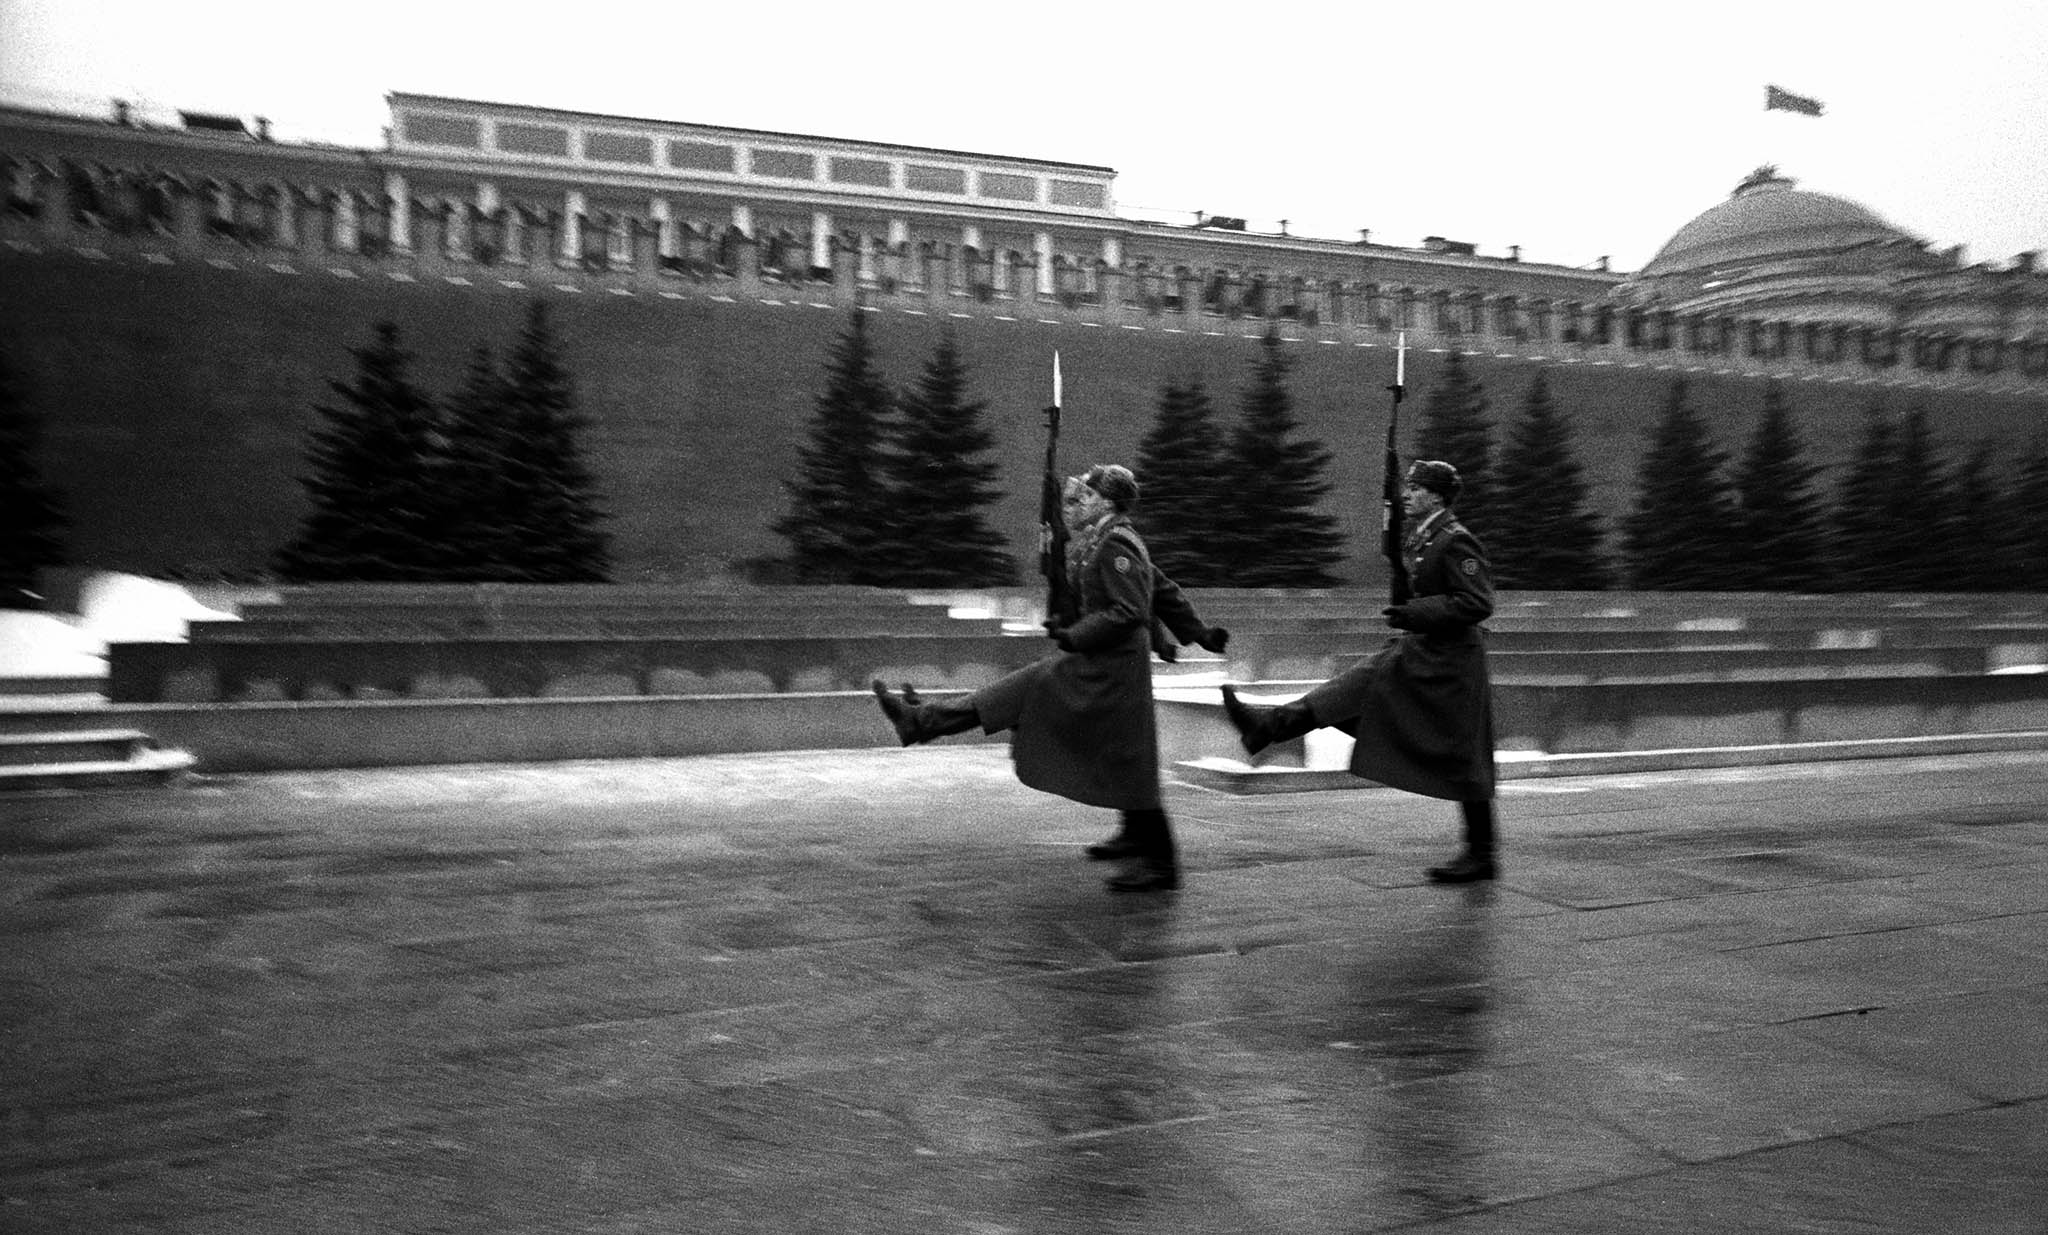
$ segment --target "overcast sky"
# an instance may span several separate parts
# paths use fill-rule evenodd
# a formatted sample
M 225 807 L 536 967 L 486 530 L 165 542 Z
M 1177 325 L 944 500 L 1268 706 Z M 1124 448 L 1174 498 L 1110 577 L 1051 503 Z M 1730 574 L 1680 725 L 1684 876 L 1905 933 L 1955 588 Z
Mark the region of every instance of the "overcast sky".
M 1636 269 L 1678 228 L 1767 161 L 1808 189 L 1854 199 L 1936 246 L 1966 245 L 1970 260 L 2002 263 L 2021 250 L 2048 249 L 2048 5 L 2035 0 L 1650 2 L 1254 3 L 1247 0 L 951 2 L 606 3 L 128 0 L 0 0 L 0 100 L 104 115 L 115 96 L 164 112 L 178 108 L 270 117 L 277 135 L 379 145 L 392 90 L 1113 166 L 1121 214 L 1182 222 L 1198 209 L 1301 235 L 1413 245 L 1429 234 L 1476 242 L 1489 254 L 1520 244 L 1525 260 Z M 1822 118 L 1762 110 L 1767 82 L 1823 102 Z

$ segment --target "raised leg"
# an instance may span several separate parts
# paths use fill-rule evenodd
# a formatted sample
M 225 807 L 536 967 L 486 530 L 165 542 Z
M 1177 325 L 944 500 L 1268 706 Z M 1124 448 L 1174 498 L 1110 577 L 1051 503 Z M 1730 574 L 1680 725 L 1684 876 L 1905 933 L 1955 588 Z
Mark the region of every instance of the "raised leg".
M 1303 736 L 1319 727 L 1310 710 L 1299 701 L 1274 707 L 1245 704 L 1239 700 L 1234 686 L 1224 684 L 1221 688 L 1226 715 L 1237 730 L 1242 744 L 1248 753 L 1255 755 L 1269 746 Z
M 880 707 L 904 746 L 928 742 L 937 738 L 967 731 L 980 724 L 979 716 L 970 697 L 929 702 L 924 701 L 907 685 L 902 698 L 890 694 L 881 681 L 873 680 L 870 685 Z

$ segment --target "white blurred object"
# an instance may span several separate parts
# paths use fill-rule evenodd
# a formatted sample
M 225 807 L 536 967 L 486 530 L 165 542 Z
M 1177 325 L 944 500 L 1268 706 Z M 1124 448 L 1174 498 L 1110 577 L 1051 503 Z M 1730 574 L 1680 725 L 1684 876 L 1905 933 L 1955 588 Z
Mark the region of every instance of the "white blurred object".
M 0 610 L 0 677 L 102 677 L 107 673 L 106 654 L 109 642 L 184 642 L 187 636 L 186 623 L 193 620 L 239 620 L 237 614 L 212 608 L 196 600 L 184 586 L 131 575 L 102 572 L 87 577 L 79 591 L 77 615 L 30 611 Z
M 0 610 L 0 677 L 42 678 L 103 676 L 106 672 L 104 641 L 83 630 L 77 617 L 29 611 Z
M 80 626 L 102 645 L 112 642 L 185 642 L 187 622 L 197 620 L 239 620 L 235 613 L 213 609 L 200 602 L 182 585 L 127 574 L 103 573 L 90 576 L 81 587 L 79 598 Z

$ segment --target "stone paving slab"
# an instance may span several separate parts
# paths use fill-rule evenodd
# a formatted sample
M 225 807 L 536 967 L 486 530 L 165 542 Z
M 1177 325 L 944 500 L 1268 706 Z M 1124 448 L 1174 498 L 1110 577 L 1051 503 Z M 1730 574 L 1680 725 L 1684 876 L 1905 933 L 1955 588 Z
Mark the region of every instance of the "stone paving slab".
M 1078 851 L 1111 817 L 1018 787 L 999 745 L 931 749 L 257 775 L 203 779 L 179 790 L 0 797 L 0 1230 L 27 1232 L 1159 1232 L 2046 1231 L 2048 1177 L 2048 760 L 2031 751 L 1514 781 L 1503 786 L 1506 876 L 1491 887 L 1435 888 L 1419 872 L 1451 847 L 1452 808 L 1381 789 L 1247 797 L 1170 787 L 1188 882 L 1174 895 L 1115 898 Z

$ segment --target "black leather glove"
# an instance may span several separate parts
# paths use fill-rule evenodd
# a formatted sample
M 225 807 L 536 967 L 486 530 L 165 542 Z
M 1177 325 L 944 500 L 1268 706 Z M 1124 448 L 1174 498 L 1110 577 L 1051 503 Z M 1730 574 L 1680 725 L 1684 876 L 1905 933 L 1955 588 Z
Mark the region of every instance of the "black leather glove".
M 1163 661 L 1169 663 L 1177 663 L 1178 646 L 1173 638 L 1163 625 L 1155 620 L 1150 626 L 1150 650 Z
M 1194 642 L 1199 646 L 1212 653 L 1223 654 L 1227 648 L 1229 633 L 1227 629 L 1220 627 L 1206 627 L 1196 638 Z
M 1054 620 L 1048 619 L 1043 624 L 1050 639 L 1060 648 L 1065 651 L 1074 651 L 1069 628 L 1058 623 Z
M 1418 629 L 1407 605 L 1397 605 L 1383 609 L 1383 614 L 1388 624 L 1396 629 L 1409 630 L 1414 630 Z

